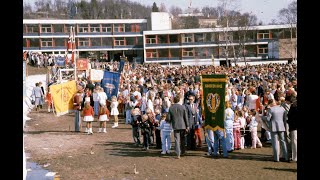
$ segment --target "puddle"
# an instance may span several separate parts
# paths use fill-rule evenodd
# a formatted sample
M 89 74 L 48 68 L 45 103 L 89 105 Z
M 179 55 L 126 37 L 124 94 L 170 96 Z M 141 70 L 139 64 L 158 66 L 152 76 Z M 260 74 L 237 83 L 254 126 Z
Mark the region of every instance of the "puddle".
M 26 180 L 40 180 L 38 179 L 45 180 L 54 180 L 54 175 L 53 173 L 48 171 L 49 170 L 44 169 L 39 165 L 37 163 L 29 162 L 27 160 L 26 165 L 27 171 L 27 175 Z

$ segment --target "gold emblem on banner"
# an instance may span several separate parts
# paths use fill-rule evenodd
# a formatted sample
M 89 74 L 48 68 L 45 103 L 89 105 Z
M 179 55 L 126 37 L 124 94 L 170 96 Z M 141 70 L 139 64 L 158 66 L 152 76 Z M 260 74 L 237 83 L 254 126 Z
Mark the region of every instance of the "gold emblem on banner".
M 216 93 L 215 94 L 211 93 L 209 93 L 206 98 L 207 106 L 207 107 L 211 113 L 215 113 L 218 109 L 220 104 L 220 95 Z

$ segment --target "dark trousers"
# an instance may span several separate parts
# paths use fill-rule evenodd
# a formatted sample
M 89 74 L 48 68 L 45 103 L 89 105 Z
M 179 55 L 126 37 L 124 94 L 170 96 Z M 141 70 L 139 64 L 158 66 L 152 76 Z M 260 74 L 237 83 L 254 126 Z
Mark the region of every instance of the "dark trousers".
M 175 151 L 178 156 L 180 156 L 180 155 L 185 153 L 185 134 L 186 130 L 185 129 L 181 129 L 179 130 L 174 130 L 175 147 Z
M 149 132 L 145 132 L 143 135 L 143 143 L 145 148 L 148 148 L 149 147 L 150 137 L 150 133 Z
M 194 150 L 196 149 L 195 138 L 195 131 L 194 129 L 190 129 L 189 133 L 187 135 L 187 148 L 190 150 Z
M 81 119 L 80 115 L 80 111 L 79 110 L 75 110 L 75 132 L 80 132 Z
M 161 141 L 161 137 L 160 133 L 161 131 L 157 129 L 155 130 L 156 140 L 156 147 L 157 149 L 161 149 L 162 148 L 161 144 L 162 146 Z

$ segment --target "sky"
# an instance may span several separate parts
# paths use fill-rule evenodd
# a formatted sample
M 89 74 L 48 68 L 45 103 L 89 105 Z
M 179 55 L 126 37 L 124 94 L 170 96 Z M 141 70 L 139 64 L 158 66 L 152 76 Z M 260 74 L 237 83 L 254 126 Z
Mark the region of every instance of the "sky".
M 264 24 L 270 23 L 272 19 L 278 20 L 278 14 L 279 10 L 283 8 L 287 8 L 290 3 L 295 0 L 234 0 L 238 3 L 235 3 L 236 7 L 232 7 L 232 9 L 237 10 L 243 13 L 248 12 L 256 15 L 259 23 L 260 19 Z M 153 2 L 155 2 L 159 8 L 162 2 L 166 7 L 168 11 L 172 5 L 177 6 L 184 10 L 187 9 L 190 3 L 190 0 L 128 0 L 138 2 L 144 5 L 152 6 Z M 202 9 L 204 7 L 217 7 L 219 0 L 191 0 L 191 7 L 196 8 Z M 22 0 L 25 2 L 29 2 L 33 5 L 36 0 Z

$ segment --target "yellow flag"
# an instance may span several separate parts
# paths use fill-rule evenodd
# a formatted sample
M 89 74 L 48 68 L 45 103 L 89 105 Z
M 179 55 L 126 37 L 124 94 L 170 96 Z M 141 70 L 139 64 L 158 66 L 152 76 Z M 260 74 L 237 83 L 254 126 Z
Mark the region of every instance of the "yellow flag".
M 73 79 L 73 81 L 67 81 L 69 82 L 53 85 L 50 86 L 50 90 L 53 98 L 54 105 L 57 115 L 58 116 L 63 115 L 69 112 L 73 112 L 73 95 L 77 92 L 76 83 Z

